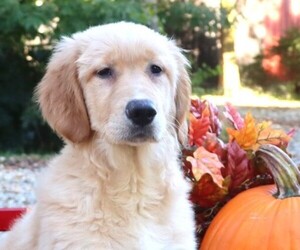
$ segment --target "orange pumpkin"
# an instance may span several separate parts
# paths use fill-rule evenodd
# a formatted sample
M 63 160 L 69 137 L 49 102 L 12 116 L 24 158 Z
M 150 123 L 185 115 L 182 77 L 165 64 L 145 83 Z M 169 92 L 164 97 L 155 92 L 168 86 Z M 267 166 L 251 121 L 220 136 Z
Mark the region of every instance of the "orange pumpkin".
M 300 250 L 300 173 L 298 168 L 292 161 L 283 151 L 276 147 L 271 145 L 264 145 L 256 152 L 256 157 L 263 160 L 272 173 L 276 185 L 261 186 L 242 192 L 225 205 L 213 220 L 206 233 L 200 248 L 202 250 Z

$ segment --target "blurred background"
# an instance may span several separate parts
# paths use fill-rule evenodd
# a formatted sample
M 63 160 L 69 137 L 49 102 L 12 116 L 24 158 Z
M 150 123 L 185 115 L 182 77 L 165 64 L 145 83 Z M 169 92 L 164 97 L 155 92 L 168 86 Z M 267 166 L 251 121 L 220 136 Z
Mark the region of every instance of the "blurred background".
M 48 126 L 42 119 L 33 98 L 33 89 L 42 77 L 54 45 L 62 35 L 68 35 L 95 25 L 123 20 L 132 21 L 144 24 L 175 39 L 180 46 L 188 51 L 186 55 L 192 63 L 191 74 L 194 94 L 211 98 L 218 104 L 228 100 L 237 105 L 245 105 L 258 104 L 257 100 L 268 100 L 274 104 L 278 100 L 284 100 L 299 106 L 300 88 L 300 21 L 300 0 L 129 0 L 0 0 L 0 82 L 1 86 L 0 97 L 0 152 L 40 153 L 57 151 L 61 146 L 61 142 L 51 131 Z

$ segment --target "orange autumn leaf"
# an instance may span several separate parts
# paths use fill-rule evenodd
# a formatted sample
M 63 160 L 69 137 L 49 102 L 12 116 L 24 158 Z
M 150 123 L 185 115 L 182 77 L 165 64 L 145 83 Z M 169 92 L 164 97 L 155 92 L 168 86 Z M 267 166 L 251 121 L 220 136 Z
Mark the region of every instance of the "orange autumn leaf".
M 239 145 L 239 146 L 245 150 L 247 150 L 251 149 L 256 145 L 258 136 L 258 130 L 254 119 L 251 113 L 247 113 L 244 122 L 244 126 L 240 129 L 238 130 L 230 128 L 227 128 L 227 133 L 229 134 L 230 138 L 231 141 L 235 140 Z
M 291 138 L 291 135 L 286 134 L 284 131 L 277 129 L 272 129 L 271 126 L 272 123 L 268 121 L 263 121 L 262 123 L 256 124 L 254 119 L 250 113 L 248 113 L 245 118 L 245 125 L 239 130 L 231 129 L 233 128 L 228 128 L 227 131 L 230 136 L 231 141 L 235 140 L 244 150 L 251 150 L 256 151 L 261 145 L 266 144 L 272 144 L 278 146 L 283 146 L 287 145 Z
M 190 156 L 186 159 L 191 163 L 192 167 L 192 171 L 196 181 L 200 181 L 203 176 L 207 174 L 211 176 L 214 183 L 221 188 L 223 187 L 223 183 L 224 179 L 221 173 L 221 168 L 225 167 L 223 165 L 216 154 L 208 152 L 204 147 L 200 147 L 194 152 L 193 157 Z
M 272 144 L 280 147 L 282 145 L 287 145 L 291 138 L 291 136 L 287 134 L 282 130 L 278 129 L 272 129 L 271 126 L 272 123 L 270 122 L 263 122 L 257 125 L 258 135 L 257 144 L 255 148 L 253 149 L 256 150 L 260 145 L 267 144 Z
M 272 123 L 271 121 L 264 121 L 262 122 L 257 125 L 258 131 L 259 132 L 263 130 L 271 127 Z

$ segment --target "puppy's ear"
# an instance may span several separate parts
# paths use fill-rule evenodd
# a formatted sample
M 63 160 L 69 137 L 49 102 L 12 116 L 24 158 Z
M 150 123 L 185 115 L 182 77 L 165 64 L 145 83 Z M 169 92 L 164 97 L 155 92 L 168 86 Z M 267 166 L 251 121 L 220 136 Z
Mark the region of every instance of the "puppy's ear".
M 57 133 L 64 138 L 76 143 L 87 140 L 91 134 L 91 130 L 82 90 L 78 78 L 76 62 L 79 55 L 79 50 L 76 41 L 70 38 L 64 38 L 56 47 L 56 49 L 48 65 L 46 73 L 36 89 L 36 96 L 38 101 L 44 118 Z
M 189 75 L 187 69 L 188 66 L 189 68 L 189 64 L 187 60 L 182 53 L 178 52 L 177 54 L 177 58 L 178 70 L 179 71 L 176 95 L 175 104 L 176 102 L 176 126 L 177 130 L 178 138 L 181 144 L 184 145 L 187 143 L 187 137 L 188 129 L 187 118 L 187 114 L 189 110 L 190 105 L 191 85 L 191 83 Z

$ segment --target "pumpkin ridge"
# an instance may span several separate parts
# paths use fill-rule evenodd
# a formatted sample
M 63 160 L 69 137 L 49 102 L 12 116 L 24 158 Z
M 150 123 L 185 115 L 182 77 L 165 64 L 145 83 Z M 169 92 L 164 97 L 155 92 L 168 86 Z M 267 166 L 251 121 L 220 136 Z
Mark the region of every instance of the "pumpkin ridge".
M 268 241 L 268 245 L 266 249 L 266 250 L 274 250 L 274 247 L 272 248 L 271 244 L 273 244 L 272 239 L 273 241 L 272 233 L 274 232 L 272 231 L 276 225 L 273 225 L 277 223 L 276 219 L 278 215 L 280 212 L 280 207 L 282 203 L 277 203 L 276 200 L 277 202 L 276 198 L 273 203 L 272 201 L 272 216 L 269 217 L 272 217 L 271 221 L 271 225 L 270 225 L 268 234 L 268 238 L 267 243 Z M 274 208 L 275 206 L 275 210 Z

